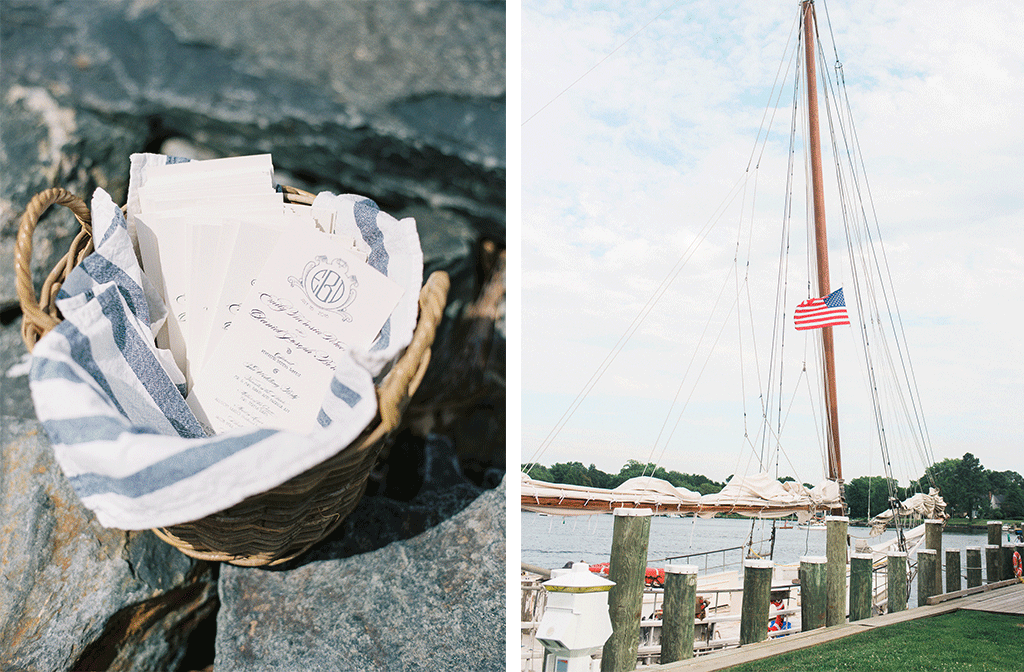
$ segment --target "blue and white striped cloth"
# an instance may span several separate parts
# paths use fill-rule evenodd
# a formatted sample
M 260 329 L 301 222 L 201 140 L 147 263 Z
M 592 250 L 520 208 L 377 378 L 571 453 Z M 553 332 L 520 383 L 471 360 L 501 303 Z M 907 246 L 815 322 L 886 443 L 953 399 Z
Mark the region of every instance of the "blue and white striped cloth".
M 94 511 L 101 525 L 123 529 L 143 529 L 193 521 L 276 486 L 332 456 L 356 438 L 377 413 L 373 381 L 409 343 L 416 318 L 416 299 L 422 278 L 422 255 L 413 219 L 395 221 L 365 198 L 322 195 L 317 199 L 338 207 L 338 219 L 352 218 L 370 247 L 378 268 L 401 283 L 407 293 L 370 351 L 342 361 L 325 396 L 319 417 L 322 428 L 308 436 L 268 429 L 237 430 L 207 438 L 182 397 L 184 380 L 169 353 L 153 345 L 153 324 L 159 326 L 163 312 L 136 260 L 126 220 L 106 192 L 97 189 L 91 203 L 95 251 L 70 273 L 56 301 L 66 319 L 35 345 L 30 384 L 37 415 L 49 435 L 57 461 L 84 505 Z

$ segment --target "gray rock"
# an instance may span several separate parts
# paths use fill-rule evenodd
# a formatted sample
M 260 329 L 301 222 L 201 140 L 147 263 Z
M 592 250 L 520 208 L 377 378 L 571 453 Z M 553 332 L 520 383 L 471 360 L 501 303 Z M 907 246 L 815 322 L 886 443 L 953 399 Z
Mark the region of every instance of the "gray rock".
M 85 198 L 99 185 L 124 202 L 130 152 L 160 150 L 168 140 L 183 140 L 208 157 L 271 151 L 282 183 L 313 190 L 369 194 L 391 215 L 416 217 L 427 273 L 443 268 L 453 277 L 450 301 L 435 352 L 463 347 L 459 335 L 480 289 L 476 253 L 486 239 L 501 249 L 505 247 L 505 2 L 425 0 L 399 3 L 337 2 L 333 0 L 282 0 L 270 3 L 128 0 L 83 3 L 54 0 L 1 0 L 0 5 L 0 94 L 5 122 L 0 129 L 0 258 L 10 259 L 18 217 L 31 196 L 48 186 L 62 186 Z M 504 445 L 504 328 L 491 319 L 500 366 L 488 362 L 489 390 L 471 400 L 433 395 L 430 411 L 446 418 L 438 430 L 456 438 L 462 458 L 484 463 L 473 470 L 482 477 L 487 468 L 504 467 L 496 447 Z M 37 287 L 78 229 L 68 213 L 53 214 L 41 222 L 32 263 Z M 17 312 L 12 265 L 0 262 L 0 318 Z M 19 381 L 12 382 L 17 400 L 25 397 Z
M 2 17 L 5 85 L 43 90 L 119 125 L 148 124 L 148 135 L 140 144 L 154 146 L 166 137 L 186 136 L 222 155 L 269 150 L 277 165 L 309 186 L 338 188 L 372 195 L 389 212 L 426 204 L 441 222 L 451 217 L 504 240 L 504 3 L 486 2 L 345 3 L 296 0 L 275 3 L 191 2 L 106 2 L 100 3 L 6 2 Z
M 461 474 L 471 458 L 475 483 L 504 470 L 504 277 L 478 273 L 480 249 L 490 258 L 505 246 L 505 3 L 489 1 L 338 2 L 334 0 L 280 0 L 272 3 L 135 0 L 0 0 L 0 261 L 0 318 L 0 511 L 3 525 L 0 603 L 0 669 L 174 669 L 186 660 L 189 636 L 214 638 L 203 619 L 216 608 L 214 569 L 189 560 L 147 534 L 102 529 L 76 501 L 56 467 L 30 404 L 11 258 L 20 213 L 35 192 L 59 185 L 87 199 L 98 185 L 124 203 L 131 152 L 160 151 L 169 140 L 207 157 L 272 152 L 280 182 L 307 189 L 365 193 L 396 217 L 416 217 L 427 273 L 443 268 L 453 277 L 449 300 L 420 405 L 419 439 L 406 437 L 341 532 L 283 571 L 225 569 L 225 590 L 248 577 L 275 577 L 287 592 L 324 580 L 323 603 L 365 593 L 338 623 L 321 621 L 320 630 L 346 628 L 361 648 L 342 650 L 371 667 L 386 659 L 398 669 L 504 668 L 504 490 L 484 493 Z M 41 220 L 31 262 L 37 288 L 78 228 L 70 214 L 55 208 Z M 218 642 L 218 651 L 269 646 L 260 636 L 273 615 L 258 611 Z M 444 479 L 428 468 L 403 480 L 396 467 L 432 459 L 453 465 Z M 464 631 L 478 643 L 469 664 L 446 644 Z M 315 569 L 341 566 L 354 583 L 331 586 Z M 311 606 L 296 599 L 290 604 L 261 603 L 260 609 L 282 608 L 278 623 Z M 460 386 L 436 370 L 459 366 Z M 374 636 L 398 657 L 388 658 L 373 647 Z M 238 603 L 219 618 L 233 619 L 246 608 Z M 358 586 L 364 567 L 372 567 L 371 582 Z M 291 669 L 259 662 L 252 669 Z M 224 653 L 226 670 L 238 656 Z
M 460 513 L 424 533 L 373 552 L 347 558 L 316 561 L 284 572 L 224 566 L 220 578 L 221 609 L 218 614 L 215 672 L 279 670 L 313 672 L 343 670 L 505 670 L 505 484 L 499 487 L 483 494 Z
M 399 434 L 390 450 L 390 454 L 369 479 L 365 495 L 336 531 L 301 556 L 283 565 L 280 569 L 290 569 L 317 561 L 343 558 L 374 551 L 394 542 L 409 539 L 424 532 L 461 511 L 481 494 L 482 489 L 466 478 L 460 466 L 452 441 L 446 437 L 432 434 L 422 439 L 407 431 Z
M 210 565 L 193 561 L 147 532 L 126 532 L 99 527 L 77 499 L 53 461 L 51 450 L 37 422 L 3 417 L 0 516 L 0 581 L 0 670 L 62 670 L 73 669 L 144 670 L 173 670 L 185 656 L 186 642 L 198 625 L 216 608 L 216 590 Z

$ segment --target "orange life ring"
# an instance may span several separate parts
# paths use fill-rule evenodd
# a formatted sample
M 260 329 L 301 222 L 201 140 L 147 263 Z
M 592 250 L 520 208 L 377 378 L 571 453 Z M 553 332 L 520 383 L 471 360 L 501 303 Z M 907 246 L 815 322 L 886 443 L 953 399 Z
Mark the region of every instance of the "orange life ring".
M 654 587 L 664 587 L 665 577 L 665 573 L 664 569 L 654 568 L 647 567 L 645 575 L 645 582 L 647 586 Z
M 1020 579 L 1022 575 L 1022 568 L 1021 557 L 1019 551 L 1015 550 L 1013 554 L 1013 561 L 1014 573 L 1016 578 Z

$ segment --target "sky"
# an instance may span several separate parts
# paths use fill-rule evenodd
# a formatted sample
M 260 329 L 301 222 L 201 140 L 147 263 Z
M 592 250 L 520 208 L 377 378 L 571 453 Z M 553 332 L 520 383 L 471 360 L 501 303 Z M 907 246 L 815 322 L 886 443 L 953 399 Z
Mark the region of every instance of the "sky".
M 781 243 L 793 92 L 791 61 L 798 2 L 526 1 L 521 8 L 521 252 L 521 461 L 580 462 L 614 473 L 630 458 L 716 479 L 759 470 L 761 390 L 772 388 L 786 418 L 778 442 L 778 473 L 816 484 L 825 476 L 816 417 L 816 345 L 786 322 L 782 382 L 767 382 Z M 975 454 L 986 469 L 1024 471 L 1024 432 L 1019 409 L 1024 395 L 1020 289 L 1024 275 L 1024 7 L 1014 2 L 908 2 L 817 2 L 818 30 L 825 44 L 829 74 L 838 54 L 871 199 L 905 338 L 930 448 L 899 441 L 905 432 L 892 421 L 884 429 L 893 474 L 902 484 L 921 475 L 926 462 Z M 870 400 L 852 262 L 844 249 L 844 228 L 835 186 L 826 189 L 832 289 L 843 285 L 854 326 L 835 328 L 844 479 L 883 472 L 883 459 Z M 787 315 L 808 294 L 803 140 L 795 155 L 790 255 L 784 283 Z M 578 405 L 573 403 L 680 258 L 688 259 L 646 318 Z M 754 153 L 767 107 L 775 111 L 766 143 Z

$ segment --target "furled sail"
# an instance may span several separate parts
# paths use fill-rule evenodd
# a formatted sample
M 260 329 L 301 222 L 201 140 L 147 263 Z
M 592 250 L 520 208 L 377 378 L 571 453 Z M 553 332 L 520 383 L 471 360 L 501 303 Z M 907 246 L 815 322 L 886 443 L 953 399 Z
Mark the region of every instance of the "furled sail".
M 840 499 L 838 484 L 828 481 L 811 489 L 794 482 L 781 483 L 765 473 L 750 477 L 734 476 L 720 492 L 702 496 L 684 488 L 677 488 L 667 481 L 651 477 L 631 478 L 613 490 L 575 485 L 549 483 L 532 479 L 526 473 L 521 473 L 521 509 L 531 511 L 567 515 L 609 512 L 616 508 L 651 508 L 658 514 L 693 513 L 706 518 L 721 513 L 736 513 L 752 517 L 775 518 L 796 514 L 800 521 L 808 520 L 816 511 L 826 511 L 837 505 Z
M 900 503 L 896 513 L 902 518 L 914 517 L 929 520 L 943 520 L 949 517 L 945 512 L 946 504 L 936 488 L 930 488 L 928 494 L 918 493 Z M 870 536 L 880 536 L 894 516 L 893 510 L 889 509 L 872 518 L 870 522 L 871 528 Z

